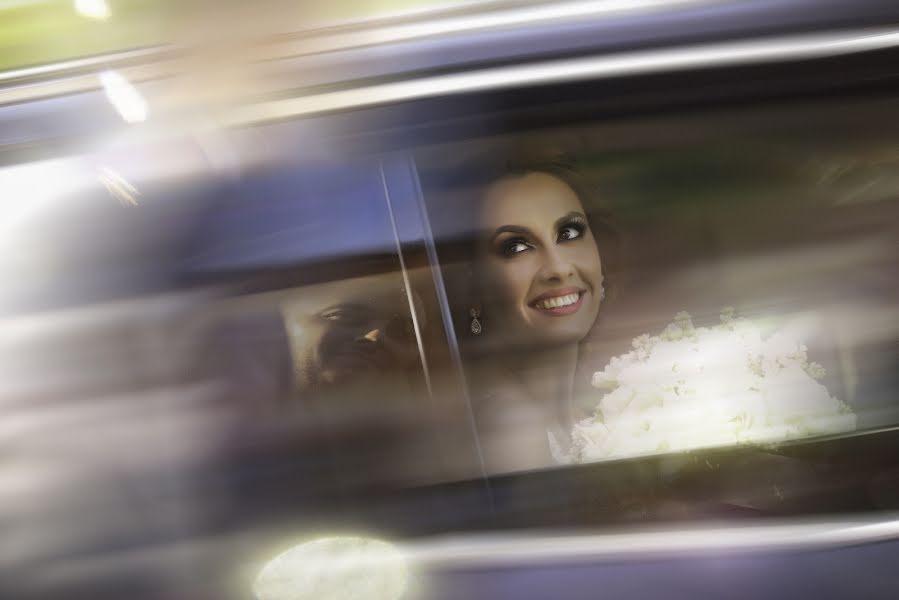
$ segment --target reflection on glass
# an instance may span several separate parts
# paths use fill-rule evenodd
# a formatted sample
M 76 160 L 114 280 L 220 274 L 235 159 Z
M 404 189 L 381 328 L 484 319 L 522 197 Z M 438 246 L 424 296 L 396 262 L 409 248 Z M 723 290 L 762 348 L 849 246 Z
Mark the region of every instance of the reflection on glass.
M 393 272 L 379 275 L 348 279 L 303 288 L 284 302 L 282 306 L 292 356 L 296 390 L 302 399 L 338 411 L 356 411 L 365 414 L 378 407 L 384 409 L 408 396 L 421 370 L 415 327 L 408 294 L 401 273 Z M 425 327 L 421 302 L 416 293 L 412 293 L 420 326 Z

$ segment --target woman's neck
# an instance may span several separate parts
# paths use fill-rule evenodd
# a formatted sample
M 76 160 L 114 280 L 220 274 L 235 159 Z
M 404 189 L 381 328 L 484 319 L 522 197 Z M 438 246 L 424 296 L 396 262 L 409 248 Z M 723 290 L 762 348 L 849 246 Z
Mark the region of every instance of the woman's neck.
M 578 347 L 576 343 L 549 349 L 518 354 L 505 361 L 506 368 L 523 387 L 534 401 L 545 409 L 547 418 L 547 425 L 560 425 L 566 432 L 574 425 L 575 417 L 573 407 L 573 387 L 578 355 Z

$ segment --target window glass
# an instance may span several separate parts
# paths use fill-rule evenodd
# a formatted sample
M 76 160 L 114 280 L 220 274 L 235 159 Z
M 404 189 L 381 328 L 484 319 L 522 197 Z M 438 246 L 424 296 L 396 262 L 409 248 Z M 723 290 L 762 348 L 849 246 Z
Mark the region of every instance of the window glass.
M 864 431 L 896 423 L 897 309 L 896 302 L 899 140 L 889 102 L 789 105 L 590 124 L 492 137 L 420 149 L 416 158 L 443 269 L 488 470 L 498 473 L 647 455 L 694 453 L 702 448 L 773 444 Z
M 464 431 L 466 407 L 445 380 L 451 376 L 445 336 L 429 262 L 418 239 L 407 240 L 398 224 L 411 219 L 394 211 L 404 200 L 389 196 L 393 183 L 378 160 L 287 165 L 254 174 L 229 188 L 199 227 L 184 262 L 189 277 L 227 281 L 234 292 L 217 302 L 201 317 L 198 337 L 208 349 L 204 368 L 228 385 L 230 402 L 244 412 L 239 443 L 270 448 L 258 458 L 291 471 L 313 455 L 322 470 L 303 475 L 309 486 L 321 485 L 338 494 L 362 485 L 385 486 L 420 484 L 473 475 L 460 440 L 450 441 L 456 430 Z M 261 484 L 295 490 L 290 478 L 259 478 Z M 297 510 L 284 501 L 286 512 Z
M 2 563 L 29 567 L 14 582 L 25 590 L 65 589 L 77 596 L 106 590 L 175 585 L 185 570 L 217 572 L 206 584 L 228 598 L 237 563 L 321 523 L 336 527 L 355 518 L 369 519 L 379 497 L 407 487 L 475 476 L 465 409 L 458 401 L 430 265 L 419 244 L 407 244 L 393 214 L 378 160 L 335 160 L 257 165 L 196 183 L 121 176 L 116 189 L 132 189 L 132 202 L 121 202 L 85 162 L 72 162 L 81 185 L 60 202 L 22 214 L 15 240 L 23 248 L 43 250 L 55 260 L 34 263 L 25 282 L 8 290 L 20 309 L 0 321 L 5 444 L 3 521 L 9 524 Z M 117 557 L 120 547 L 140 548 L 141 555 L 132 571 Z M 241 546 L 255 537 L 251 556 Z M 147 165 L 160 157 L 146 150 Z M 177 565 L 167 557 L 184 551 Z

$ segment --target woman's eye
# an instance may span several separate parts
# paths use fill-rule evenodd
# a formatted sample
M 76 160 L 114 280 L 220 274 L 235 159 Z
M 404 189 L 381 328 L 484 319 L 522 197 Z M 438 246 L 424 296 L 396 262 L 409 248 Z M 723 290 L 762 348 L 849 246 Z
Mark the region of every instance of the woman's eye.
M 504 255 L 509 256 L 515 255 L 525 251 L 531 248 L 531 245 L 524 241 L 519 239 L 512 239 L 503 244 L 502 251 Z
M 561 241 L 566 241 L 576 239 L 582 237 L 584 233 L 584 226 L 579 224 L 572 224 L 561 227 L 559 231 L 558 238 Z

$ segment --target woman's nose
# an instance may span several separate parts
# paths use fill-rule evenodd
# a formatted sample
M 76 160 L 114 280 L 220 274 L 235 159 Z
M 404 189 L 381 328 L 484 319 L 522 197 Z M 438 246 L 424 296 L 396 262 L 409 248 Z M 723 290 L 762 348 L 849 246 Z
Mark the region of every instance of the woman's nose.
M 575 270 L 572 262 L 561 252 L 557 248 L 553 248 L 546 251 L 540 271 L 541 278 L 547 281 L 565 281 L 573 276 Z

